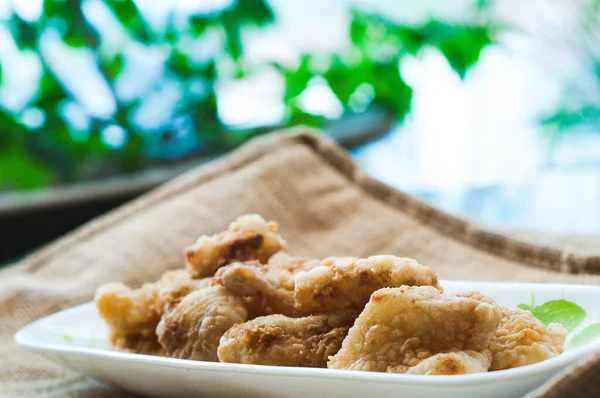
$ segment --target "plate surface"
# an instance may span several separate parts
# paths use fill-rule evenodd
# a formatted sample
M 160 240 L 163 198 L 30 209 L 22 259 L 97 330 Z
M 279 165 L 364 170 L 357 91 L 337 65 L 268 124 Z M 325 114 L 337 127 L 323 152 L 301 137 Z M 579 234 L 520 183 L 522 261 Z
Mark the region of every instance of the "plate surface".
M 15 335 L 17 343 L 71 369 L 111 385 L 142 395 L 161 397 L 332 397 L 346 398 L 355 397 L 445 397 L 520 397 L 583 356 L 600 350 L 600 340 L 567 350 L 562 355 L 534 365 L 497 372 L 455 376 L 427 376 L 321 369 L 201 362 L 124 353 L 112 350 L 109 345 L 107 327 L 98 315 L 92 302 L 41 319 L 26 326 Z M 441 281 L 446 291 L 479 291 L 494 298 L 501 306 L 516 307 L 519 303 L 530 304 L 533 296 L 538 304 L 561 298 L 574 302 L 586 310 L 587 318 L 569 337 L 598 320 L 600 313 L 600 287 L 572 285 L 499 283 Z

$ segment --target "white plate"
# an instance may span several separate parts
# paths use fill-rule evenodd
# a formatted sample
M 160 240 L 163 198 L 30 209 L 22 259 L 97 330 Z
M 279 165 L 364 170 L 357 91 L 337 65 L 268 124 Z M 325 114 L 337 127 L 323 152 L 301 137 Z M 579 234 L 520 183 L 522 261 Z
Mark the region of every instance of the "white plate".
M 514 369 L 487 373 L 453 376 L 427 376 L 321 369 L 202 362 L 124 353 L 111 350 L 107 338 L 107 328 L 97 314 L 92 302 L 41 319 L 26 326 L 15 335 L 17 343 L 69 368 L 111 385 L 146 396 L 167 397 L 315 397 L 446 397 L 519 397 L 538 386 L 565 367 L 587 354 L 600 350 L 600 341 L 570 350 L 555 358 L 536 364 Z M 494 298 L 501 305 L 513 307 L 520 303 L 530 304 L 532 292 L 537 304 L 562 297 L 576 303 L 585 309 L 588 315 L 578 330 L 597 320 L 600 313 L 600 287 L 572 285 L 495 283 L 443 281 L 442 286 L 448 291 L 462 291 L 477 290 Z

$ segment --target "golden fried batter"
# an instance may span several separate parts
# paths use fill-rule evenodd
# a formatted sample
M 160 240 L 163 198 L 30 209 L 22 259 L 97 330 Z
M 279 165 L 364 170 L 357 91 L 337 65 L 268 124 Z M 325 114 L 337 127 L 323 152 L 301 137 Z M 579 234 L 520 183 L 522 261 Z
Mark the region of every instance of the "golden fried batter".
M 554 323 L 549 324 L 547 329 L 536 320 L 530 312 L 518 309 L 502 308 L 502 316 L 499 326 L 491 343 L 490 348 L 493 356 L 490 370 L 498 370 L 519 367 L 539 362 L 553 357 L 562 353 L 567 331 L 562 324 Z
M 291 318 L 279 314 L 260 317 L 242 324 L 236 325 L 226 332 L 221 339 L 218 351 L 219 361 L 226 362 L 267 365 L 311 367 L 326 367 L 328 357 L 335 354 L 341 346 L 343 340 L 358 314 L 357 310 L 341 310 L 335 312 L 301 318 Z
M 140 288 L 135 290 L 121 283 L 111 283 L 103 285 L 97 290 L 95 300 L 99 314 L 108 324 L 110 331 L 110 338 L 114 347 L 129 351 L 139 353 L 158 353 L 159 347 L 155 332 L 156 327 L 164 310 L 201 285 L 207 285 L 210 281 L 192 280 L 186 270 L 166 271 L 158 282 L 145 284 Z
M 288 316 L 296 315 L 294 300 L 294 276 L 299 272 L 309 270 L 320 264 L 318 260 L 311 260 L 299 257 L 293 257 L 284 252 L 279 252 L 272 257 L 267 264 L 261 264 L 257 261 L 230 264 L 219 269 L 213 279 L 213 284 L 222 285 L 235 294 L 246 297 L 251 318 L 259 316 L 274 314 L 282 314 Z
M 273 221 L 267 222 L 258 214 L 240 216 L 225 231 L 215 235 L 201 237 L 185 251 L 186 268 L 165 273 L 158 281 L 133 289 L 121 283 L 106 284 L 97 290 L 95 300 L 99 314 L 108 323 L 111 343 L 116 348 L 130 352 L 196 360 L 269 365 L 313 367 L 430 375 L 457 375 L 512 368 L 539 362 L 562 353 L 567 331 L 561 324 L 550 324 L 546 329 L 527 311 L 500 308 L 495 301 L 478 292 L 444 293 L 433 271 L 412 259 L 383 254 L 361 259 L 350 257 L 332 257 L 321 260 L 293 257 L 285 252 L 286 244 Z
M 440 375 L 453 375 L 488 372 L 491 362 L 492 356 L 489 350 L 477 351 L 470 350 L 466 351 L 461 351 L 436 354 L 424 360 L 417 365 L 408 369 L 407 374 Z
M 106 284 L 100 287 L 96 293 L 95 300 L 98 311 L 100 315 L 108 324 L 110 328 L 125 333 L 130 332 L 134 332 L 154 327 L 160 319 L 160 312 L 157 303 L 158 289 L 156 284 L 145 284 L 140 289 L 134 290 L 124 284 L 115 282 Z
M 377 255 L 365 259 L 347 258 L 330 258 L 323 261 L 321 266 L 316 267 L 308 272 L 299 273 L 295 278 L 295 306 L 299 313 L 307 314 L 323 312 L 349 307 L 362 309 L 369 299 L 372 293 L 383 287 L 396 287 L 404 285 L 413 286 L 429 285 L 438 287 L 437 275 L 429 268 L 421 265 L 412 259 L 398 257 L 390 255 Z
M 442 293 L 432 286 L 415 287 L 403 286 L 398 288 L 384 288 L 375 292 L 345 339 L 341 349 L 328 363 L 328 368 L 403 373 L 410 371 L 419 373 L 444 372 L 443 365 L 433 359 L 418 368 L 410 370 L 436 354 L 455 352 L 457 355 L 441 357 L 442 361 L 450 358 L 457 367 L 457 371 L 478 371 L 482 368 L 465 359 L 463 351 L 467 352 L 474 351 L 485 354 L 499 322 L 500 312 L 497 306 L 471 298 Z M 480 361 L 480 358 L 469 355 L 475 361 Z
M 152 329 L 146 329 L 138 332 L 118 333 L 111 333 L 110 338 L 112 346 L 122 351 L 140 354 L 163 356 L 164 352 L 158 341 L 155 331 Z
M 230 263 L 240 261 L 258 260 L 262 263 L 266 263 L 272 255 L 284 249 L 286 244 L 283 238 L 277 233 L 278 227 L 275 222 L 266 222 L 259 214 L 243 215 L 229 225 L 228 230 L 212 236 L 201 236 L 193 245 L 185 250 L 187 268 L 194 278 L 202 278 L 212 276 L 218 268 Z
M 459 297 L 464 297 L 473 299 L 479 301 L 488 303 L 497 306 L 497 303 L 491 298 L 482 294 L 482 293 L 474 291 L 471 291 L 467 292 L 449 292 Z
M 164 349 L 165 355 L 177 358 L 210 361 L 218 361 L 217 350 L 221 336 L 230 328 L 236 324 L 245 322 L 247 318 L 247 311 L 243 299 L 234 295 L 222 286 L 213 286 L 195 291 L 186 296 L 168 312 L 164 314 L 156 330 L 159 343 Z

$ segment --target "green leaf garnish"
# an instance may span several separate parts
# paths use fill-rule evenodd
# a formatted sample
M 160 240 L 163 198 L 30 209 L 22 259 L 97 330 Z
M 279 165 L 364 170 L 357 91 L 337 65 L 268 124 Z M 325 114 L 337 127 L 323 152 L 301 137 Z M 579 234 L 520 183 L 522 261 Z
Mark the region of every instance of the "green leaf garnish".
M 600 323 L 594 323 L 586 327 L 577 334 L 571 338 L 566 347 L 568 349 L 579 347 L 600 339 Z
M 584 309 L 572 302 L 562 299 L 557 300 L 552 300 L 538 306 L 529 306 L 525 304 L 519 304 L 517 308 L 528 310 L 546 327 L 551 323 L 561 323 L 570 332 L 577 328 L 585 319 L 587 315 Z
M 518 304 L 517 307 L 522 310 L 532 311 L 533 307 L 529 305 L 525 304 Z

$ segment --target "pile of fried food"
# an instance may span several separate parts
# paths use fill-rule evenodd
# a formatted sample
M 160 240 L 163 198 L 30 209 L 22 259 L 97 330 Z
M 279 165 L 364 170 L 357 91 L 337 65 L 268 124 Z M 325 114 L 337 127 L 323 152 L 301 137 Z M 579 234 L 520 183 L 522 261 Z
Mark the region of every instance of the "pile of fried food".
M 350 257 L 332 257 L 320 260 L 290 256 L 274 222 L 266 222 L 260 215 L 244 215 L 233 222 L 225 232 L 212 236 L 202 236 L 186 252 L 186 268 L 166 272 L 158 281 L 134 290 L 120 283 L 109 283 L 99 288 L 95 299 L 99 313 L 109 326 L 111 342 L 115 348 L 131 352 L 194 360 L 252 364 L 345 369 L 414 374 L 443 375 L 475 373 L 518 367 L 542 361 L 562 353 L 567 330 L 560 324 L 541 325 L 528 311 L 500 307 L 490 298 L 476 292 L 449 293 L 442 290 L 433 271 L 411 259 L 387 255 L 379 255 L 361 259 Z

